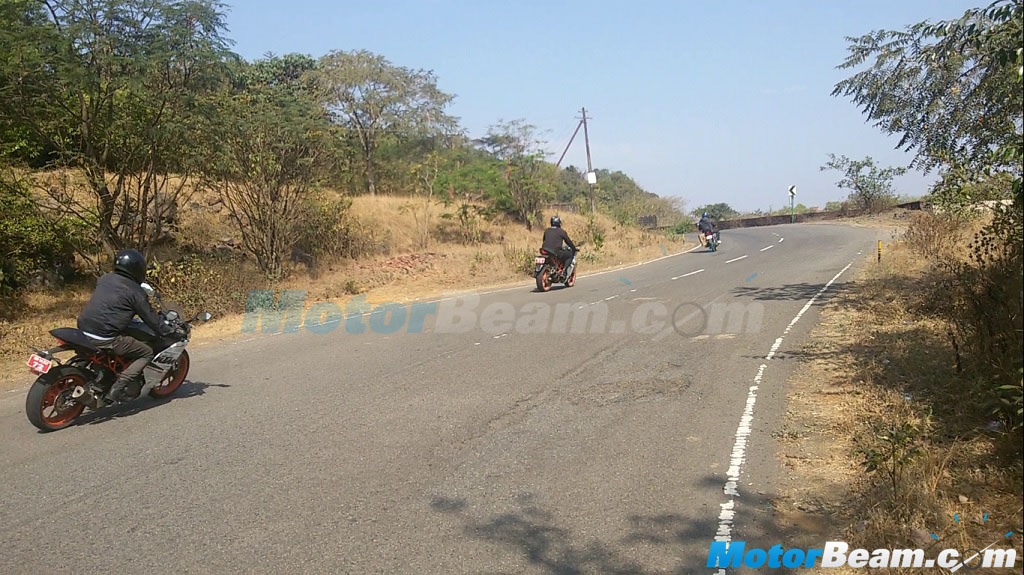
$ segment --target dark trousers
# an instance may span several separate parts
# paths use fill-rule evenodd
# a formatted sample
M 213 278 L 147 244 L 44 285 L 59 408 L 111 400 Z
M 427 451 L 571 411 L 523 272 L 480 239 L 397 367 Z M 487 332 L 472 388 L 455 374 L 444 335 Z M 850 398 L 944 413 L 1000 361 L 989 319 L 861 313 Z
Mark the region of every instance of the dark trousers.
M 122 335 L 107 341 L 98 343 L 96 347 L 114 355 L 130 360 L 130 364 L 121 372 L 109 391 L 108 396 L 116 399 L 133 379 L 142 373 L 145 367 L 154 358 L 154 350 L 148 345 L 131 337 Z
M 563 269 L 567 269 L 571 261 L 574 254 L 573 250 L 569 248 L 562 248 L 556 253 L 556 257 L 561 261 L 563 265 Z

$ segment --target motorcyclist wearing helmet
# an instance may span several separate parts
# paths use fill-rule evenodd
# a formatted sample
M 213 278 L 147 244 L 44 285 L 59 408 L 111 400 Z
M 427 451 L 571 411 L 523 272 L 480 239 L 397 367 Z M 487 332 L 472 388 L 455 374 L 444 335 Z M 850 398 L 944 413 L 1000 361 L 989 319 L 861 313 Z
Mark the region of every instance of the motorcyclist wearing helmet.
M 126 359 L 131 362 L 119 375 L 104 399 L 108 404 L 129 399 L 124 396 L 124 390 L 133 379 L 140 376 L 146 366 L 154 358 L 154 350 L 149 345 L 123 333 L 136 315 L 159 336 L 175 335 L 175 329 L 163 322 L 151 306 L 146 293 L 140 285 L 145 280 L 146 264 L 144 256 L 136 250 L 123 250 L 116 253 L 113 271 L 105 274 L 99 278 L 93 295 L 80 314 L 77 323 L 78 329 L 91 339 L 97 348 Z
M 715 223 L 711 221 L 709 214 L 705 211 L 703 212 L 697 225 L 699 233 L 699 240 L 703 246 L 705 243 L 705 237 L 706 232 L 710 231 L 714 233 L 717 241 L 718 233 Z
M 576 253 L 577 248 L 568 235 L 561 227 L 562 223 L 560 218 L 556 215 L 550 219 L 550 227 L 545 230 L 543 236 L 542 249 L 552 254 L 565 266 L 569 265 L 572 261 L 572 256 Z M 566 273 L 567 277 L 571 275 L 572 270 L 567 268 Z M 568 248 L 563 247 L 563 242 Z

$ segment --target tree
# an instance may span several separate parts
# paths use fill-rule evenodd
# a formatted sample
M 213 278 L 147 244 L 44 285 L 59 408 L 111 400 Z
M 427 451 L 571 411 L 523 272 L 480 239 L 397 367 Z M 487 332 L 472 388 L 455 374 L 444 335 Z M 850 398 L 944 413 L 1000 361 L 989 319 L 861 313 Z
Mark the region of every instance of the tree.
M 385 139 L 439 134 L 454 127 L 456 122 L 444 112 L 454 97 L 439 90 L 433 72 L 395 66 L 383 57 L 364 50 L 349 52 L 335 51 L 321 57 L 318 78 L 322 99 L 334 122 L 342 130 L 342 137 L 354 134 L 363 164 L 366 188 L 371 195 L 375 195 L 378 188 L 376 157 L 378 150 Z
M 504 176 L 508 189 L 508 196 L 505 202 L 499 201 L 499 208 L 503 208 L 524 223 L 528 230 L 532 230 L 533 225 L 540 220 L 542 204 L 550 194 L 551 183 L 554 178 L 554 166 L 544 162 L 543 142 L 536 136 L 536 128 L 520 119 L 496 124 L 490 127 L 487 134 L 482 140 L 482 144 L 495 158 L 504 163 Z
M 970 187 L 960 184 L 981 181 L 994 172 L 1007 171 L 1019 176 L 1021 172 L 1022 108 L 1024 100 L 1021 78 L 1021 39 L 1024 29 L 1024 4 L 1010 0 L 1000 0 L 985 8 L 970 9 L 958 20 L 933 24 L 923 21 L 900 31 L 878 31 L 850 40 L 849 54 L 840 69 L 867 67 L 837 84 L 832 95 L 850 97 L 883 132 L 900 136 L 898 146 L 916 154 L 912 166 L 927 170 L 940 167 L 944 180 L 935 190 L 939 203 L 964 205 L 978 200 L 969 195 Z M 1010 197 L 1010 187 L 1004 187 L 1003 197 Z
M 110 250 L 132 246 L 146 251 L 167 232 L 165 225 L 203 167 L 207 148 L 199 136 L 205 134 L 212 107 L 208 98 L 223 77 L 223 64 L 227 56 L 220 5 L 212 0 L 173 2 L 169 0 L 49 0 L 41 2 L 13 0 L 0 7 L 0 43 L 5 57 L 0 60 L 0 127 L 5 135 L 22 134 L 22 141 L 2 147 L 45 156 L 42 166 L 66 175 L 36 184 L 49 194 L 60 213 L 91 224 L 100 241 Z
M 1021 114 L 1024 97 L 1024 51 L 1020 42 L 1024 29 L 1024 4 L 1018 1 L 999 0 L 985 8 L 968 9 L 960 19 L 936 24 L 921 22 L 899 32 L 879 31 L 851 40 L 850 55 L 840 68 L 868 67 L 836 85 L 833 94 L 851 97 L 883 132 L 900 135 L 900 146 L 915 153 L 915 168 L 940 168 L 941 179 L 932 190 L 931 199 L 949 210 L 969 208 L 980 198 L 997 197 L 1012 199 L 1010 205 L 996 208 L 990 222 L 971 244 L 969 262 L 955 257 L 934 258 L 933 266 L 945 276 L 937 288 L 943 296 L 933 303 L 951 327 L 949 335 L 980 376 L 991 381 L 993 404 L 1014 430 L 1023 425 L 1024 405 L 1021 319 L 1024 306 L 1024 125 Z
M 283 276 L 285 263 L 303 232 L 302 226 L 311 194 L 323 178 L 324 160 L 329 148 L 327 118 L 311 92 L 302 90 L 299 84 L 305 80 L 304 75 L 292 76 L 287 72 L 295 62 L 272 57 L 250 65 L 243 65 L 236 85 L 243 87 L 222 97 L 219 131 L 222 135 L 217 182 L 213 184 L 223 197 L 231 217 L 239 227 L 245 250 L 250 253 L 267 276 L 274 279 Z
M 837 157 L 833 154 L 829 154 L 829 160 L 820 170 L 836 170 L 842 173 L 843 177 L 836 183 L 838 188 L 849 190 L 849 199 L 860 209 L 872 212 L 880 211 L 890 206 L 896 195 L 893 188 L 893 179 L 906 173 L 907 169 L 903 167 L 892 167 L 878 168 L 871 157 L 866 157 L 862 160 L 852 160 L 844 156 Z
M 711 218 L 716 221 L 732 219 L 741 214 L 726 203 L 717 203 L 715 204 L 709 204 L 695 209 L 690 212 L 694 217 L 700 217 L 702 213 L 708 213 Z

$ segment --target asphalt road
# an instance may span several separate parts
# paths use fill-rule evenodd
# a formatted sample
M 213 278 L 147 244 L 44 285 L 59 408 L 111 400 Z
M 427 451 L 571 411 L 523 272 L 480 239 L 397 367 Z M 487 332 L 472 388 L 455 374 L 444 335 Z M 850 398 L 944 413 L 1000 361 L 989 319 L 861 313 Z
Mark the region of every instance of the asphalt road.
M 803 343 L 829 290 L 807 305 L 843 269 L 830 290 L 841 289 L 882 237 L 878 230 L 827 225 L 792 225 L 723 232 L 720 252 L 698 250 L 618 271 L 582 277 L 574 288 L 541 293 L 521 287 L 446 301 L 426 311 L 422 329 L 400 320 L 398 309 L 357 334 L 355 320 L 326 333 L 259 334 L 230 343 L 193 348 L 190 379 L 168 403 L 142 399 L 57 433 L 39 434 L 24 417 L 24 388 L 0 398 L 0 573 L 707 573 L 708 545 L 717 534 L 766 548 L 787 538 L 770 511 L 779 476 L 773 433 L 781 428 L 785 379 L 796 360 L 786 356 Z

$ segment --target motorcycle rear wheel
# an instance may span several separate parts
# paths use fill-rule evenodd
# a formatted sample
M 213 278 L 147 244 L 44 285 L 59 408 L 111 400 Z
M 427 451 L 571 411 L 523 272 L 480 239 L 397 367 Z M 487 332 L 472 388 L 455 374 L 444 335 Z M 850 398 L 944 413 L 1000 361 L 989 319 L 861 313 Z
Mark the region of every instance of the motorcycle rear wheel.
M 72 400 L 70 396 L 76 387 L 86 385 L 86 377 L 80 370 L 66 366 L 57 367 L 57 373 L 39 377 L 32 385 L 26 399 L 26 414 L 30 422 L 39 429 L 47 432 L 59 430 L 68 427 L 85 410 L 85 405 Z
M 551 272 L 549 267 L 545 266 L 543 270 L 536 276 L 536 284 L 538 291 L 547 292 L 551 289 L 552 285 L 551 277 L 550 276 Z

